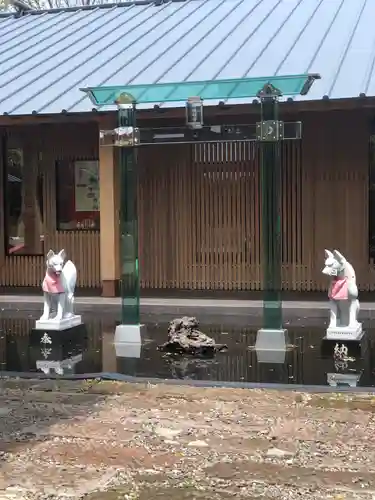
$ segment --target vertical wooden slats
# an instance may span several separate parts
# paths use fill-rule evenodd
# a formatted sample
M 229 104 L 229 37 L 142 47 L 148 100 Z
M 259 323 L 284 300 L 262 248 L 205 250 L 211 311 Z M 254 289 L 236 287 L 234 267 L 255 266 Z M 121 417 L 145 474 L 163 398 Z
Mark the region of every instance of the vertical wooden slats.
M 251 258 L 251 263 L 249 276 L 248 289 L 253 290 L 259 290 L 262 285 L 262 274 L 261 265 L 262 253 L 261 230 L 261 208 L 260 185 L 260 150 L 257 144 L 252 144 L 252 149 L 250 158 L 251 164 L 250 176 L 247 176 L 248 180 L 248 184 L 251 190 L 251 194 L 248 198 L 245 209 L 248 213 L 253 211 L 251 232 L 246 235 L 248 241 L 247 252 Z
M 282 174 L 281 172 L 282 186 L 281 208 L 282 230 L 282 259 L 283 263 L 282 272 L 282 284 L 284 289 L 289 290 L 294 290 L 301 289 L 300 282 L 300 277 L 303 272 L 302 254 L 303 208 L 300 203 L 302 190 L 302 182 L 301 141 L 292 140 L 283 142 L 281 154 Z
M 57 232 L 52 236 L 46 237 L 45 247 L 54 249 L 55 250 L 66 249 L 69 258 L 76 264 L 78 272 L 78 286 L 90 288 L 95 288 L 100 287 L 100 274 L 92 271 L 99 268 L 100 257 L 99 254 L 99 232 Z M 40 286 L 45 272 L 45 256 L 10 256 L 5 258 L 5 264 L 0 267 L 0 282 L 1 286 L 10 287 L 36 287 Z
M 191 201 L 191 221 L 197 220 L 199 216 L 198 207 L 198 203 L 199 195 L 197 192 L 197 171 L 196 166 L 192 164 L 191 159 L 191 152 L 192 148 L 186 148 L 188 155 L 188 163 L 191 167 L 190 183 Z M 194 227 L 191 223 L 192 237 L 192 241 L 190 257 L 190 262 L 194 263 L 197 258 L 197 254 L 198 242 L 200 239 L 198 235 L 198 229 L 196 225 Z M 191 277 L 193 285 L 192 288 L 195 289 L 200 288 L 199 283 L 199 276 L 197 273 L 197 266 L 192 266 L 191 273 Z
M 353 265 L 357 274 L 357 279 L 360 289 L 375 289 L 375 271 L 369 262 L 368 251 L 368 155 L 369 130 L 366 114 L 359 111 L 345 112 L 337 112 L 326 113 L 323 123 L 319 115 L 307 114 L 303 118 L 304 129 L 303 150 L 303 205 L 304 209 L 303 230 L 303 258 L 309 274 L 307 280 L 310 290 L 323 291 L 327 289 L 327 282 L 321 271 L 325 248 L 338 248 Z
M 256 143 L 239 143 L 196 144 L 191 147 L 191 160 L 186 146 L 153 146 L 144 149 L 141 169 L 143 173 L 139 187 L 140 200 L 149 200 L 140 212 L 140 241 L 146 242 L 148 233 L 153 235 L 147 248 L 140 248 L 140 254 L 151 255 L 150 266 L 145 266 L 142 273 L 142 287 L 147 288 L 165 288 L 223 290 L 260 290 L 262 285 L 261 258 L 261 229 L 259 149 Z M 296 279 L 301 265 L 302 218 L 301 201 L 301 175 L 300 142 L 286 142 L 283 151 L 283 194 L 282 225 L 284 238 L 283 255 L 284 288 L 298 288 Z M 152 207 L 146 210 L 149 203 Z

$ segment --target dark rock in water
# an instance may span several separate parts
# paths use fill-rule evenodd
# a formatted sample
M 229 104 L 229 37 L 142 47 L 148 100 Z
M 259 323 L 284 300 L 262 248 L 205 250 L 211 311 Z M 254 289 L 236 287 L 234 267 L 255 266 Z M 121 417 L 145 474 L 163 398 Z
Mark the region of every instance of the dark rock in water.
M 213 355 L 217 352 L 227 350 L 227 346 L 223 344 L 216 344 L 214 340 L 199 330 L 199 323 L 197 319 L 193 317 L 183 317 L 172 320 L 169 325 L 168 332 L 168 341 L 159 347 L 158 349 L 165 352 L 174 353 L 196 355 L 204 355 L 206 356 Z

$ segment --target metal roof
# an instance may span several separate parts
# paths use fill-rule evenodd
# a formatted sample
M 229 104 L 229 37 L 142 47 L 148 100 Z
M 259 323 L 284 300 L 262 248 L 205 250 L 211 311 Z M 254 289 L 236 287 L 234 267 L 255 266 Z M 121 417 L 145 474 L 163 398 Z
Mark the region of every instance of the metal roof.
M 84 87 L 206 80 L 313 73 L 321 73 L 322 79 L 316 82 L 307 96 L 295 99 L 348 98 L 361 95 L 375 96 L 375 0 L 190 0 L 166 2 L 160 1 L 150 3 L 143 1 L 125 4 L 25 13 L 21 16 L 11 15 L 0 16 L 0 114 L 21 115 L 36 113 L 84 112 L 93 109 L 90 100 L 79 89 Z M 248 102 L 234 99 L 228 103 Z

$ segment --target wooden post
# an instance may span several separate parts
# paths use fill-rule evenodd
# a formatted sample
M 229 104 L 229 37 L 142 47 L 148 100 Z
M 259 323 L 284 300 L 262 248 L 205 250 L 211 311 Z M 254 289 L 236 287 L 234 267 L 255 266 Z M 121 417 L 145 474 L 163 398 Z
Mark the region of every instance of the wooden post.
M 119 293 L 119 202 L 119 191 L 118 172 L 116 168 L 115 153 L 114 148 L 110 147 L 99 147 L 100 197 L 100 260 L 102 291 L 102 296 L 107 297 L 116 297 Z

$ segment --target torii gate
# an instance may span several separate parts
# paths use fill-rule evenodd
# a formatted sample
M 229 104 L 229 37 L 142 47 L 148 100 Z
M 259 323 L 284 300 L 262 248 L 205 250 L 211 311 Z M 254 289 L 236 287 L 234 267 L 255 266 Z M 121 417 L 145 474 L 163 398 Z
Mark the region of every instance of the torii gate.
M 120 213 L 120 226 L 122 323 L 116 329 L 124 340 L 130 342 L 141 342 L 140 309 L 140 285 L 139 274 L 137 188 L 138 178 L 136 149 L 146 144 L 165 143 L 163 144 L 216 141 L 258 140 L 261 147 L 262 240 L 264 288 L 263 295 L 263 331 L 284 333 L 282 322 L 281 282 L 281 168 L 280 145 L 284 138 L 301 138 L 301 122 L 295 122 L 288 136 L 278 113 L 278 103 L 280 96 L 306 95 L 316 79 L 321 79 L 319 74 L 302 74 L 295 75 L 186 82 L 162 83 L 142 85 L 103 86 L 80 89 L 87 94 L 96 107 L 118 105 L 118 128 L 110 131 L 101 131 L 101 141 L 105 143 L 106 138 L 110 137 L 110 145 L 120 147 L 121 190 Z M 236 137 L 229 132 L 222 131 L 219 136 L 203 124 L 203 100 L 225 102 L 230 99 L 259 98 L 261 105 L 261 115 L 256 127 L 255 137 L 249 138 L 249 128 L 238 126 Z M 136 104 L 146 104 L 159 106 L 165 103 L 186 101 L 186 125 L 177 141 L 166 138 L 157 141 L 150 131 L 142 131 L 136 127 Z

